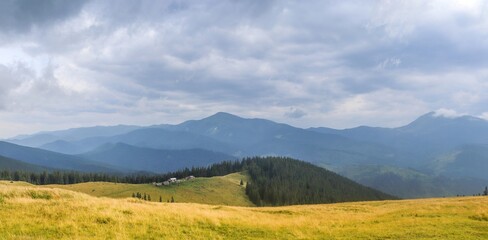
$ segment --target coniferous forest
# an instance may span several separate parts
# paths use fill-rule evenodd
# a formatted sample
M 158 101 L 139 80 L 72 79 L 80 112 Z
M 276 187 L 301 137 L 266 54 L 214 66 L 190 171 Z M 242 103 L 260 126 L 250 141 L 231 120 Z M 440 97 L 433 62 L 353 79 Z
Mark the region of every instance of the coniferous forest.
M 334 203 L 338 202 L 371 200 L 375 200 L 394 199 L 395 197 L 361 185 L 332 172 L 309 163 L 288 158 L 272 157 L 266 158 L 256 158 L 248 159 L 244 161 L 251 179 L 251 181 L 247 183 L 246 192 L 252 202 L 259 206 L 273 206 L 303 204 Z

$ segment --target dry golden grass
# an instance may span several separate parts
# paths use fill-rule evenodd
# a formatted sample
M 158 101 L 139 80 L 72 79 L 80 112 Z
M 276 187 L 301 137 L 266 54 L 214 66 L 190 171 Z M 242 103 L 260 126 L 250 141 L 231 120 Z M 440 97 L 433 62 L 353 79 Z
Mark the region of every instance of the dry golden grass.
M 0 238 L 9 239 L 488 239 L 488 197 L 476 197 L 347 203 L 323 205 L 310 205 L 268 208 L 217 206 L 188 203 L 153 203 L 130 199 L 121 199 L 99 198 L 67 190 L 29 186 L 6 182 L 1 182 L 0 187 Z

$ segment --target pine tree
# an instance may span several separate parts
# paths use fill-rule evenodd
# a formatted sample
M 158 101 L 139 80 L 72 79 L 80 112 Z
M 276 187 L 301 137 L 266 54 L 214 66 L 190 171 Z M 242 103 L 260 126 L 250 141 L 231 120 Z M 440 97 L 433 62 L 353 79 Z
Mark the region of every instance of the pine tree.
M 240 183 L 240 185 L 243 186 L 244 184 L 243 180 L 241 178 Z
M 171 203 L 174 203 L 175 201 L 172 195 L 171 199 Z
M 162 202 L 162 196 L 159 197 L 159 202 Z
M 143 199 L 146 200 L 147 200 L 147 197 L 145 192 L 144 195 Z
M 483 193 L 484 196 L 488 196 L 488 186 L 486 187 L 485 188 L 485 189 Z

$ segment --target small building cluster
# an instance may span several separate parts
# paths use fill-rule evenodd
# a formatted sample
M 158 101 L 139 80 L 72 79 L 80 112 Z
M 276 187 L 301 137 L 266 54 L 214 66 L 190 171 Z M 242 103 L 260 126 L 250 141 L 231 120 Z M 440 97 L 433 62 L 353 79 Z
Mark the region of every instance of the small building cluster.
M 195 179 L 195 177 L 193 176 L 189 176 L 182 179 L 173 178 L 169 178 L 168 180 L 161 182 L 153 182 L 152 184 L 155 186 L 168 186 L 175 183 L 179 183 L 181 182 Z

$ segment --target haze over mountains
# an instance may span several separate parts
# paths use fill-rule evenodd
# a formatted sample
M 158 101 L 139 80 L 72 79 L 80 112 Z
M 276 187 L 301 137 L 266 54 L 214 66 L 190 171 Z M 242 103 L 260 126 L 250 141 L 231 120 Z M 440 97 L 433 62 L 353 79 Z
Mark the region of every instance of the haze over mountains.
M 83 128 L 29 135 L 6 140 L 11 143 L 0 143 L 0 156 L 6 157 L 42 167 L 87 171 L 149 171 L 159 173 L 194 166 L 203 166 L 224 160 L 230 160 L 248 156 L 285 156 L 300 159 L 330 169 L 368 186 L 402 197 L 422 197 L 477 193 L 488 181 L 488 122 L 482 119 L 466 116 L 453 118 L 441 116 L 433 112 L 422 116 L 406 126 L 395 128 L 386 128 L 360 127 L 342 130 L 323 128 L 302 129 L 262 119 L 246 119 L 226 113 L 219 113 L 200 120 L 192 120 L 176 125 L 159 125 L 147 127 L 123 126 Z

